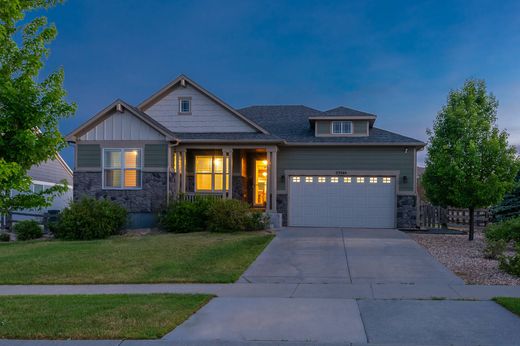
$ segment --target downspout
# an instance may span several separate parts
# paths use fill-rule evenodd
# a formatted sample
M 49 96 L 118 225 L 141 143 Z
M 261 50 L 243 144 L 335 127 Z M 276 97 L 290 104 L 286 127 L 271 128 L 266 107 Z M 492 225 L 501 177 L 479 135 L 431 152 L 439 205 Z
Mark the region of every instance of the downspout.
M 167 165 L 167 170 L 166 168 L 167 176 L 167 182 L 166 186 L 167 194 L 167 205 L 169 205 L 170 199 L 170 177 L 171 157 L 171 153 L 172 153 L 171 149 L 176 146 L 178 146 L 180 142 L 177 139 L 176 142 L 173 144 L 169 144 L 168 149 L 167 156 L 168 154 Z

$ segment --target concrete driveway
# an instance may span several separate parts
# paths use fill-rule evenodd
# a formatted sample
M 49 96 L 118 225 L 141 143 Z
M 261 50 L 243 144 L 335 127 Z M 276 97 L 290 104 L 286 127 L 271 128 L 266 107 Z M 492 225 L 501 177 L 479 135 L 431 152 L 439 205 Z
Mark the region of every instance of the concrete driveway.
M 405 234 L 393 229 L 358 229 L 336 228 L 287 228 L 280 232 L 268 247 L 244 274 L 240 281 L 252 283 L 384 283 L 411 284 L 463 284 L 462 280 L 457 277 L 438 262 L 423 248 Z
M 452 296 L 454 287 L 464 287 L 463 282 L 439 263 L 406 234 L 393 229 L 356 229 L 288 228 L 281 231 L 241 278 L 242 285 L 259 286 L 295 286 L 289 297 L 262 296 L 217 297 L 185 322 L 163 338 L 168 341 L 209 343 L 214 342 L 236 342 L 240 343 L 259 342 L 299 343 L 306 344 L 330 343 L 348 345 L 450 345 L 457 344 L 520 345 L 520 318 L 491 301 L 462 301 L 457 298 L 442 300 L 431 298 L 412 299 L 432 290 Z M 391 294 L 388 298 L 376 298 L 379 289 Z M 405 299 L 394 299 L 401 295 Z

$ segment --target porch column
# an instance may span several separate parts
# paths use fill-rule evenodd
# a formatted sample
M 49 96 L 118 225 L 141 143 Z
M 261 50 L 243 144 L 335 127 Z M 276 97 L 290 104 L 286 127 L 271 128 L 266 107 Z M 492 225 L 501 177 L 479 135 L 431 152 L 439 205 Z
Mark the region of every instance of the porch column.
M 180 192 L 183 194 L 187 193 L 186 192 L 186 149 L 180 149 L 179 154 L 180 152 L 180 167 L 181 173 L 180 188 Z
M 266 211 L 276 212 L 277 208 L 276 204 L 277 190 L 277 148 L 273 149 L 269 149 L 267 152 L 267 159 L 268 163 L 267 168 L 268 172 L 267 177 L 267 192 Z
M 174 148 L 175 171 L 175 184 L 174 191 L 176 200 L 177 199 L 179 198 L 180 190 L 180 153 L 178 148 Z
M 233 181 L 232 183 L 233 173 L 233 149 L 229 148 L 222 148 L 223 156 L 223 198 L 232 199 L 233 194 L 232 193 Z M 229 187 L 227 181 L 229 176 Z M 230 164 L 226 164 L 227 161 Z

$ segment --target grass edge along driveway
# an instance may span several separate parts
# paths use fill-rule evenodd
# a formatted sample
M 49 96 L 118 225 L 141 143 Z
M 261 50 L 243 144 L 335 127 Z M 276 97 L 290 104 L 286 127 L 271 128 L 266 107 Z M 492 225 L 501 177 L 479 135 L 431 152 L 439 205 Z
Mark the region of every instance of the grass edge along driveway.
M 504 297 L 496 297 L 492 299 L 503 307 L 520 317 L 520 298 Z
M 212 296 L 206 295 L 174 294 L 140 294 L 138 295 L 75 295 L 59 296 L 55 295 L 35 296 L 0 296 L 0 339 L 158 339 L 175 328 L 208 302 Z
M 274 236 L 266 232 L 222 233 L 199 232 L 180 234 L 160 234 L 141 236 L 118 236 L 103 240 L 85 241 L 40 241 L 0 243 L 0 284 L 105 284 L 128 283 L 230 283 L 236 281 L 240 276 L 272 240 Z

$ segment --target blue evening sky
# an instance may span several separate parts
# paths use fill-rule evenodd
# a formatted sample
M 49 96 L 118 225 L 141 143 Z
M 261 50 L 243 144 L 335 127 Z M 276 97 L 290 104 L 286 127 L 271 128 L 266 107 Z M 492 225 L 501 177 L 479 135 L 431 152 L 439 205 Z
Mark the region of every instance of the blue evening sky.
M 377 126 L 422 140 L 426 140 L 425 129 L 430 127 L 437 112 L 443 104 L 450 89 L 460 87 L 467 77 L 483 78 L 500 101 L 499 126 L 509 131 L 511 144 L 520 145 L 520 1 L 428 1 L 424 2 L 410 1 L 215 1 L 70 0 L 64 4 L 45 13 L 58 27 L 59 35 L 53 44 L 46 71 L 64 66 L 69 99 L 79 104 L 76 117 L 61 121 L 61 130 L 65 135 L 118 97 L 135 105 L 181 73 L 186 74 L 234 107 L 262 104 L 302 104 L 323 110 L 342 105 L 378 114 Z M 64 152 L 65 159 L 72 164 L 72 153 L 70 149 Z M 424 160 L 424 151 L 419 157 L 419 164 Z

